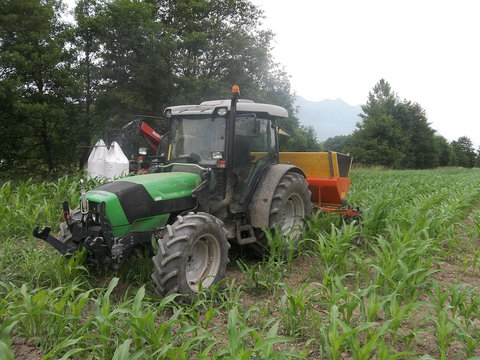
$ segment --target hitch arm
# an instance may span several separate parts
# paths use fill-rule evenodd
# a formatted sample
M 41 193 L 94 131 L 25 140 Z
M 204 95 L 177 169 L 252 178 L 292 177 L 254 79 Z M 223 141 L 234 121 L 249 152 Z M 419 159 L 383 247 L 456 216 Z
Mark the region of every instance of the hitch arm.
M 39 232 L 39 226 L 36 226 L 33 230 L 33 236 L 39 239 L 43 240 L 55 248 L 59 252 L 63 255 L 72 255 L 75 251 L 75 249 L 68 246 L 56 238 L 51 235 L 50 234 L 51 227 L 43 227 Z

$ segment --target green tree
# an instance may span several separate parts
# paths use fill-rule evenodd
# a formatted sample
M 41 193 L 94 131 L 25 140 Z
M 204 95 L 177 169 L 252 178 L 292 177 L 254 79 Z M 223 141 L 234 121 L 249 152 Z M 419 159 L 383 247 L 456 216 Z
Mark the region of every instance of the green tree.
M 293 150 L 314 151 L 321 148 L 313 129 L 302 127 L 295 116 L 296 110 L 293 105 L 294 100 L 290 87 L 288 76 L 278 63 L 274 62 L 271 52 L 272 32 L 268 30 L 261 30 L 258 25 L 263 18 L 263 12 L 249 1 L 241 0 L 214 0 L 208 1 L 188 0 L 166 1 L 152 1 L 174 47 L 172 58 L 173 71 L 175 75 L 175 92 L 172 98 L 172 103 L 194 103 L 217 98 L 229 98 L 229 88 L 234 84 L 240 86 L 241 96 L 255 101 L 275 104 L 283 106 L 288 110 L 290 117 L 279 124 L 293 136 L 280 141 L 282 150 Z
M 124 0 L 115 0 L 107 3 L 98 9 L 98 16 L 102 26 L 102 30 L 100 34 L 100 42 L 102 50 L 100 54 L 101 74 L 101 84 L 96 105 L 96 111 L 105 119 L 110 119 L 108 126 L 122 125 L 134 114 L 159 115 L 170 99 L 174 88 L 172 69 L 170 65 L 170 58 L 172 54 L 163 24 L 155 20 L 155 8 L 147 2 Z
M 357 123 L 357 130 L 354 131 L 351 145 L 349 149 L 360 162 L 366 165 L 378 165 L 397 168 L 401 167 L 403 161 L 406 155 L 405 151 L 408 145 L 408 140 L 403 133 L 400 124 L 394 117 L 395 107 L 398 102 L 398 97 L 392 91 L 389 83 L 382 79 L 374 86 L 372 93 L 369 93 L 368 99 L 366 104 L 362 106 L 361 122 Z
M 453 155 L 453 165 L 462 166 L 462 167 L 471 168 L 475 165 L 475 159 L 476 155 L 473 146 L 472 142 L 467 136 L 463 136 L 454 141 L 451 142 L 451 146 Z
M 351 144 L 348 148 L 361 163 L 368 165 L 379 165 L 396 168 L 427 168 L 436 167 L 438 158 L 437 149 L 435 145 L 434 130 L 430 128 L 424 111 L 419 104 L 405 100 L 401 101 L 396 94 L 392 91 L 389 83 L 382 79 L 374 86 L 373 91 L 369 93 L 367 103 L 362 106 L 361 122 L 357 124 L 357 129 L 352 136 Z
M 280 151 L 306 151 L 304 152 L 323 151 L 323 146 L 317 139 L 315 131 L 313 127 L 305 127 L 299 124 L 295 116 L 291 116 L 286 119 L 281 119 L 280 123 L 282 128 L 286 130 L 291 136 L 288 137 L 284 136 L 279 136 L 279 143 Z
M 438 156 L 435 145 L 434 131 L 428 122 L 425 112 L 419 104 L 405 100 L 396 104 L 394 116 L 400 124 L 403 133 L 408 139 L 408 145 L 405 151 L 406 155 L 402 164 L 403 168 L 413 168 L 417 169 L 432 168 L 437 166 Z
M 68 100 L 72 92 L 71 62 L 72 58 L 67 46 L 69 27 L 59 19 L 63 10 L 61 1 L 15 0 L 3 0 L 0 4 L 0 70 L 0 96 L 3 104 L 0 118 L 3 137 L 0 156 L 10 166 L 25 164 L 32 165 L 42 160 L 51 172 L 59 161 L 67 163 L 73 158 L 73 149 L 69 140 L 69 135 L 75 133 L 75 122 L 71 121 L 72 109 Z
M 267 93 L 273 90 L 282 90 L 290 83 L 282 83 L 283 75 L 271 59 L 270 46 L 273 35 L 270 31 L 260 30 L 258 25 L 263 13 L 249 1 L 241 0 L 213 0 L 209 1 L 187 0 L 171 1 L 155 1 L 160 21 L 164 24 L 170 40 L 175 45 L 172 57 L 173 72 L 176 76 L 176 92 L 173 101 L 181 103 L 196 103 L 207 98 L 225 97 L 233 83 L 240 87 L 242 95 L 259 100 L 270 99 Z M 275 89 L 275 85 L 280 89 Z
M 450 145 L 444 137 L 436 135 L 438 136 L 435 136 L 435 141 L 436 153 L 438 154 L 438 158 L 437 162 L 438 166 L 448 166 L 452 164 L 452 149 Z
M 398 124 L 392 116 L 383 114 L 366 119 L 361 127 L 353 133 L 352 144 L 350 150 L 360 163 L 367 165 L 377 165 L 396 168 L 401 168 L 406 155 L 405 150 L 407 146 L 408 139 L 404 136 Z
M 476 152 L 475 165 L 475 167 L 480 167 L 480 147 L 479 147 Z
M 79 167 L 82 168 L 88 157 L 93 134 L 100 128 L 103 122 L 101 118 L 96 115 L 94 106 L 98 97 L 100 84 L 102 83 L 102 79 L 101 75 L 102 69 L 100 65 L 101 61 L 101 49 L 100 36 L 102 29 L 102 24 L 98 15 L 104 3 L 98 0 L 79 0 L 75 6 L 74 13 L 76 24 L 74 31 L 74 49 L 76 53 L 76 66 L 75 71 L 77 82 L 77 92 L 75 98 L 75 102 L 77 106 L 76 113 L 76 117 L 79 123 L 78 142 L 81 147 Z
M 327 139 L 323 144 L 323 146 L 327 149 L 332 151 L 343 152 L 348 152 L 346 149 L 349 147 L 352 141 L 352 135 L 338 135 L 340 136 L 335 136 Z

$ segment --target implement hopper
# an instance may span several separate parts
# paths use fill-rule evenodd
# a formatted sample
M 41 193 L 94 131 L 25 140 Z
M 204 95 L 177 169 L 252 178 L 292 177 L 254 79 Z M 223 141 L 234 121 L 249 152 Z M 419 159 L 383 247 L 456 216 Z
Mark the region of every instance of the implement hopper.
M 347 207 L 346 198 L 350 185 L 350 180 L 348 177 L 352 162 L 352 156 L 330 151 L 328 152 L 280 152 L 280 163 L 289 162 L 299 167 L 305 172 L 311 195 L 311 200 L 313 204 L 323 211 L 334 212 L 338 212 L 343 215 L 352 216 L 358 215 L 358 210 Z

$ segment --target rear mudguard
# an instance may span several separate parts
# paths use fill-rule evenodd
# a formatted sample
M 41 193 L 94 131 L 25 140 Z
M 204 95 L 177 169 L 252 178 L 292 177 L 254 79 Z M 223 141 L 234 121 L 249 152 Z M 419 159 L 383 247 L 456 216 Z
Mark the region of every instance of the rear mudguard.
M 299 168 L 293 165 L 287 164 L 276 164 L 269 167 L 262 176 L 258 186 L 253 195 L 249 210 L 250 212 L 251 225 L 256 228 L 269 227 L 269 220 L 270 208 L 274 192 L 283 175 L 289 172 L 295 172 L 305 176 L 304 172 Z

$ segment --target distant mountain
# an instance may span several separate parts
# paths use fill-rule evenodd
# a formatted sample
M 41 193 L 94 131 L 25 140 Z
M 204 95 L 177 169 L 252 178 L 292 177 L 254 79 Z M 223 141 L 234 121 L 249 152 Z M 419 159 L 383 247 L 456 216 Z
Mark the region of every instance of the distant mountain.
M 341 135 L 350 135 L 356 128 L 356 123 L 362 119 L 358 116 L 362 111 L 360 105 L 354 106 L 347 104 L 342 99 L 330 100 L 328 99 L 316 102 L 309 101 L 297 95 L 296 104 L 299 108 L 298 117 L 301 125 L 307 126 L 311 126 L 315 129 L 318 140 L 323 141 L 330 137 Z

